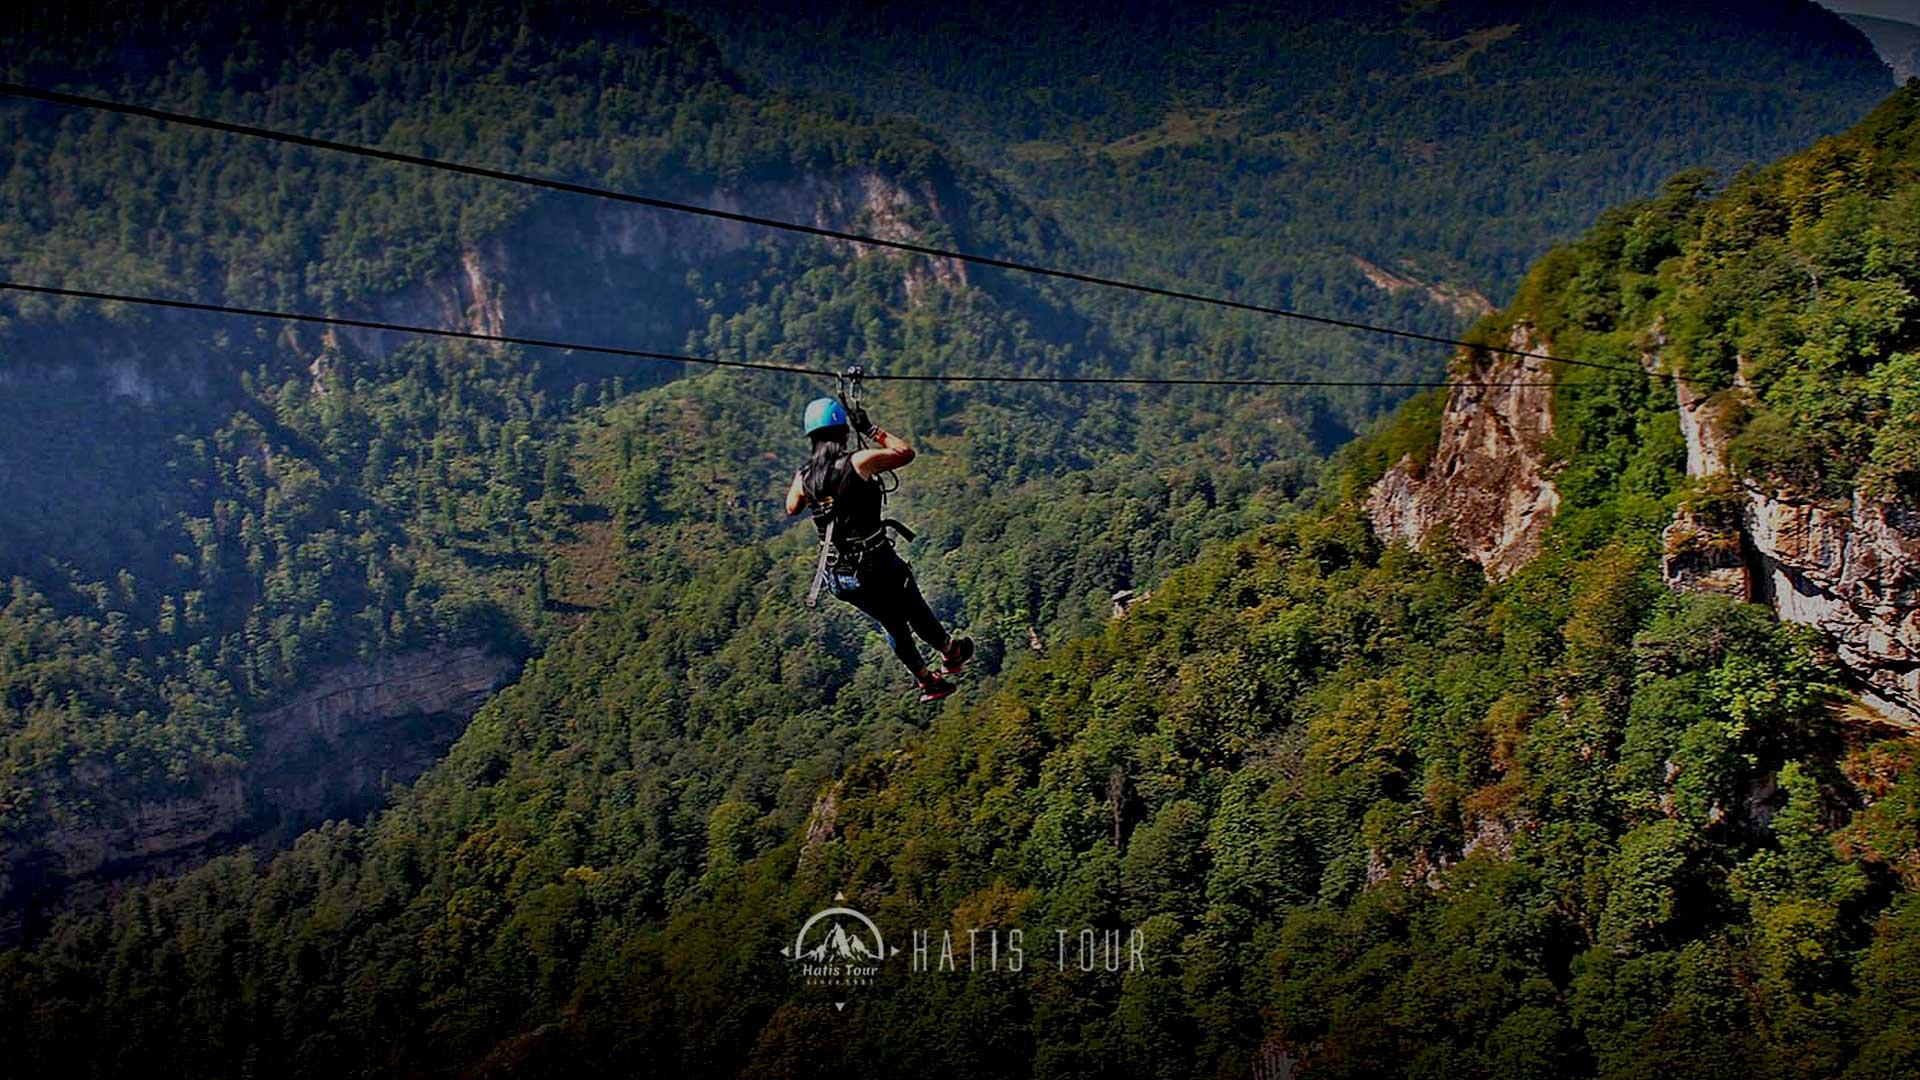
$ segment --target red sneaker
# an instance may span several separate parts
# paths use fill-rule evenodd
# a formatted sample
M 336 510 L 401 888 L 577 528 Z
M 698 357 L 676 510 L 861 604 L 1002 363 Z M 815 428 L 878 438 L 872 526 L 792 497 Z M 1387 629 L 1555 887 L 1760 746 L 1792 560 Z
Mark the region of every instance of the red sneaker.
M 975 650 L 974 642 L 969 636 L 955 635 L 950 638 L 948 647 L 942 654 L 945 666 L 940 675 L 950 678 L 959 675 L 967 662 L 973 657 Z
M 939 675 L 930 672 L 917 680 L 921 693 L 919 699 L 921 703 L 931 703 L 942 699 L 950 695 L 956 690 L 956 686 Z

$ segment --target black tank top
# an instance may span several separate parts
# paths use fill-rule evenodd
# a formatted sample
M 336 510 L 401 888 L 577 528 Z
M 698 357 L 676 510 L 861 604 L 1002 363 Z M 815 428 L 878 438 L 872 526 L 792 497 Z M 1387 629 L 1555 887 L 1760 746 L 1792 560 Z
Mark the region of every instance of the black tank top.
M 882 493 L 878 479 L 861 478 L 852 464 L 850 453 L 835 458 L 824 471 L 824 475 L 816 477 L 810 469 L 803 476 L 803 487 L 813 509 L 813 520 L 821 535 L 834 522 L 835 542 L 865 540 L 881 529 Z

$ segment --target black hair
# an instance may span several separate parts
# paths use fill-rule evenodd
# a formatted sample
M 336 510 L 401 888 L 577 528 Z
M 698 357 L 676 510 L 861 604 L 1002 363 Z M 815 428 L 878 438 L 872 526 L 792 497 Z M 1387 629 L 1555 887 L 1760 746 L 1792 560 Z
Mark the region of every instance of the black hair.
M 847 425 L 834 425 L 814 430 L 809 435 L 812 446 L 808 460 L 804 468 L 804 485 L 810 493 L 821 491 L 824 487 L 828 472 L 836 461 L 847 453 L 847 446 L 850 430 Z

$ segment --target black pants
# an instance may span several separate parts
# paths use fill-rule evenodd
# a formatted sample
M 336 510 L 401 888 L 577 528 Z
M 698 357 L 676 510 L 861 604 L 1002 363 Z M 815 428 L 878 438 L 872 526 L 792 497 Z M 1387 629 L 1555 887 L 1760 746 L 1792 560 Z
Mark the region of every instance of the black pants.
M 836 566 L 830 570 L 828 583 L 836 597 L 860 609 L 880 624 L 895 655 L 916 674 L 925 668 L 925 661 L 914 641 L 914 634 L 937 650 L 945 650 L 950 637 L 925 600 L 909 567 L 890 546 L 881 546 L 852 567 Z

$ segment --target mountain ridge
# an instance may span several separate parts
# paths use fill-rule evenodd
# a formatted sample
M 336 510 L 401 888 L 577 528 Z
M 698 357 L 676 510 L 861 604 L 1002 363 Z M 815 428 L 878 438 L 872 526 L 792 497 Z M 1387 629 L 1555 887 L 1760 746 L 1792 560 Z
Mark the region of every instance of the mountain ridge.
M 1896 83 L 1902 83 L 1920 73 L 1920 25 L 1913 22 L 1855 14 L 1845 14 L 1846 21 L 1863 32 L 1889 67 Z

